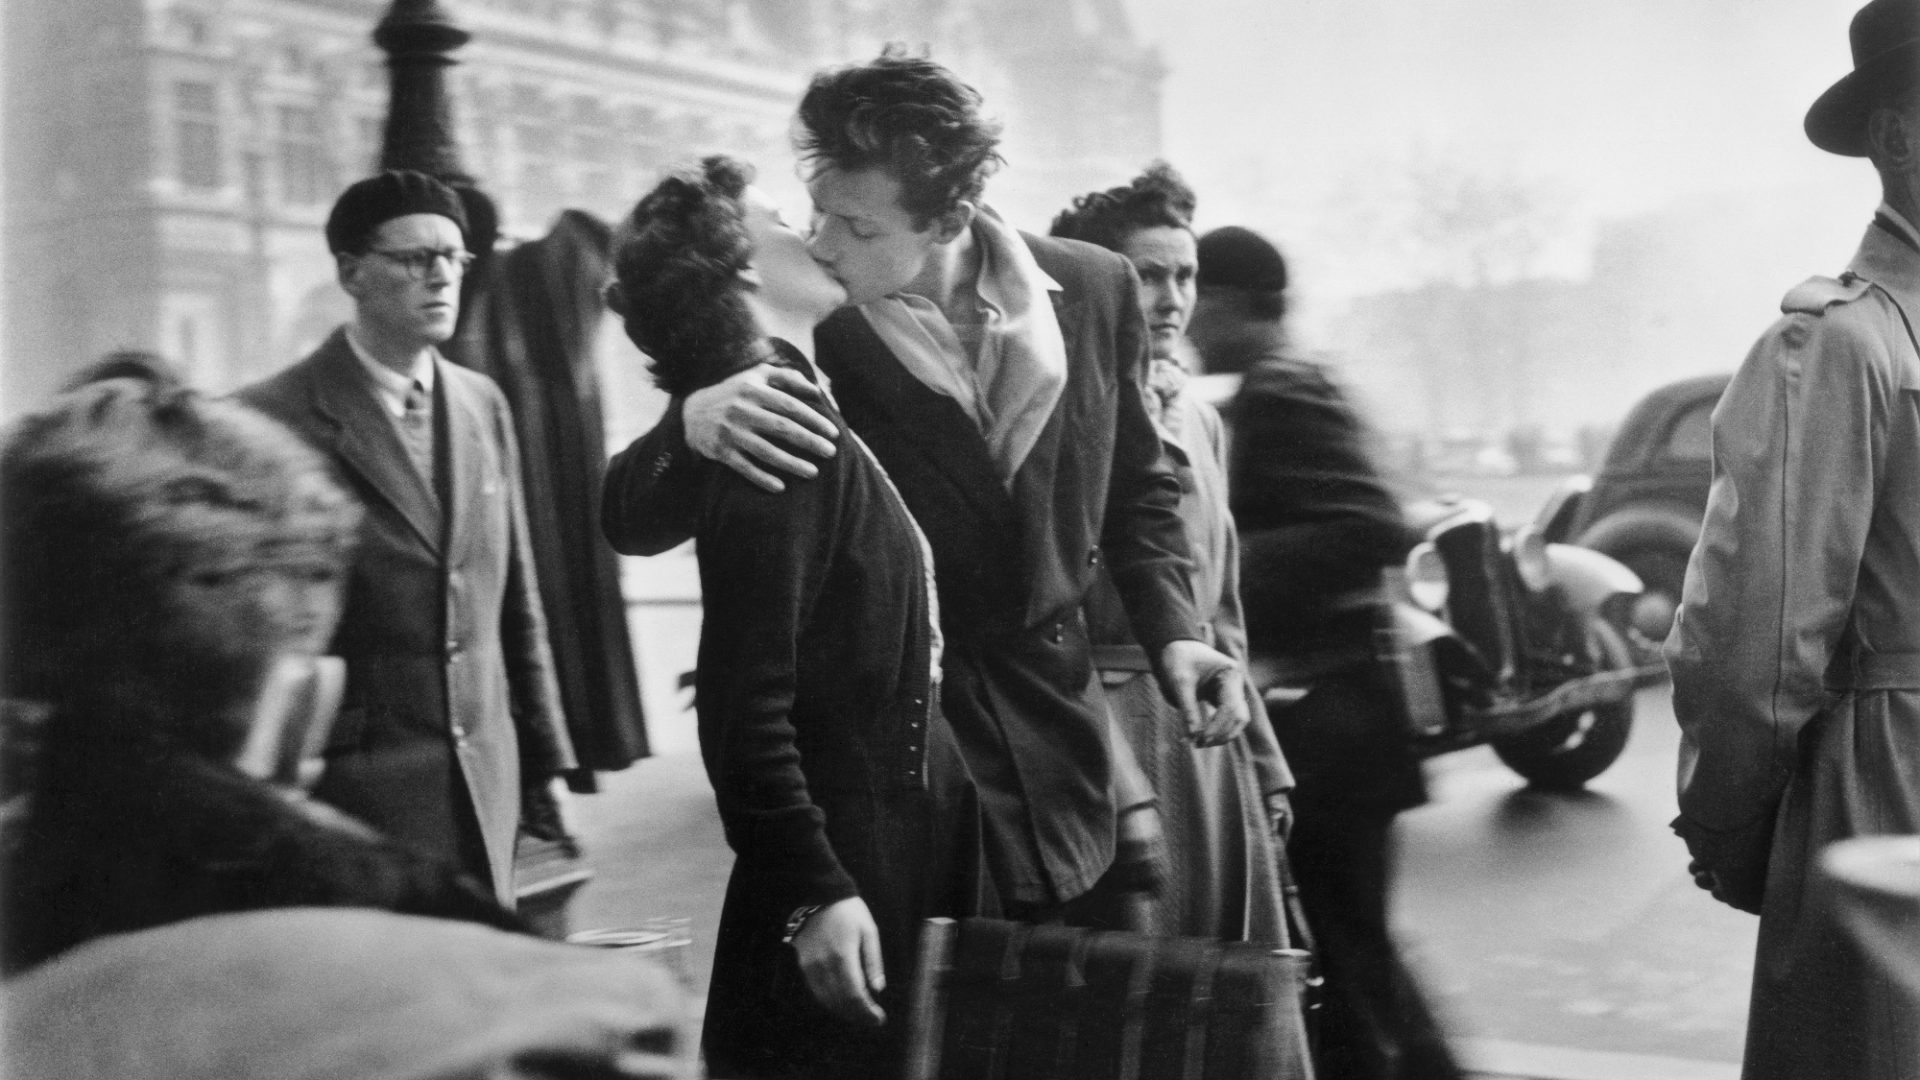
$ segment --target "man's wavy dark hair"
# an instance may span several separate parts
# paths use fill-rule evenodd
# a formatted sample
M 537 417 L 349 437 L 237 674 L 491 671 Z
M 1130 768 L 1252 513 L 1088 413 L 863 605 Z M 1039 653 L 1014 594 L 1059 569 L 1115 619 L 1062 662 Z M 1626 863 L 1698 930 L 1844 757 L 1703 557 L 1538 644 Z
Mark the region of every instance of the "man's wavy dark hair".
M 743 298 L 744 285 L 737 275 L 751 265 L 752 243 L 744 219 L 743 193 L 755 176 L 751 165 L 717 154 L 667 175 L 637 204 L 616 233 L 614 260 L 615 279 L 606 289 L 607 304 L 622 317 L 628 338 L 649 357 L 654 380 L 667 393 L 682 394 L 719 380 L 738 368 L 751 353 L 759 333 Z
M 881 169 L 901 184 L 900 203 L 920 228 L 964 202 L 978 202 L 988 177 L 1004 160 L 997 151 L 1001 125 L 981 115 L 982 96 L 943 66 L 925 58 L 911 56 L 895 42 L 871 62 L 824 71 L 815 76 L 800 102 L 794 140 L 799 159 L 813 171 L 828 167 L 843 171 Z
M 1163 161 L 1156 161 L 1127 184 L 1079 196 L 1053 220 L 1050 231 L 1053 236 L 1085 241 L 1118 252 L 1130 233 L 1159 226 L 1191 230 L 1196 204 L 1195 193 L 1175 169 Z

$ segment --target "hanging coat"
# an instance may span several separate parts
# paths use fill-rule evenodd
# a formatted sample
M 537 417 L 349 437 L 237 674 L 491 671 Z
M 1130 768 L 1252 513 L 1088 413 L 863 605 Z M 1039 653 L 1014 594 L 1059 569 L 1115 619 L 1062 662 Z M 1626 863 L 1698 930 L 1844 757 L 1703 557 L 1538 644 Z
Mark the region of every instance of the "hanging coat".
M 521 245 L 494 260 L 482 288 L 475 289 L 475 340 L 462 342 L 461 360 L 495 379 L 508 399 L 521 452 L 529 529 L 563 709 L 582 769 L 619 771 L 649 752 L 618 559 L 598 538 L 599 502 L 607 451 L 593 344 L 606 308 L 600 291 L 611 275 L 609 228 L 587 213 L 564 211 L 547 237 Z

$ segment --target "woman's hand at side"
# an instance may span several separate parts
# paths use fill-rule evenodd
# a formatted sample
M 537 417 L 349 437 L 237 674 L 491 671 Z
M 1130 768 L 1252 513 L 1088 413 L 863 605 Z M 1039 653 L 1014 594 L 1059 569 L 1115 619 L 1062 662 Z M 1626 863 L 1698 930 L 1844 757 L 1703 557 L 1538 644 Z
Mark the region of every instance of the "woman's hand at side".
M 877 928 L 866 902 L 857 896 L 828 905 L 808 918 L 793 940 L 800 968 L 813 997 L 832 1013 L 850 1023 L 873 1027 L 886 1023 L 886 1013 L 871 996 L 886 987 Z

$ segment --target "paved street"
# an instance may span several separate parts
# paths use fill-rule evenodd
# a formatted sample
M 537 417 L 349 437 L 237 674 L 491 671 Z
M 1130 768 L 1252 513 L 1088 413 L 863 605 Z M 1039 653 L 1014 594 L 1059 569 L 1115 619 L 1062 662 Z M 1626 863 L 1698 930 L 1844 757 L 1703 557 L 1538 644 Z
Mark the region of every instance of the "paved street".
M 1685 874 L 1686 849 L 1667 827 L 1674 814 L 1672 783 L 1677 735 L 1665 686 L 1639 693 L 1635 731 L 1625 755 L 1583 795 L 1567 797 L 1530 791 L 1486 749 L 1464 752 L 1432 762 L 1433 802 L 1402 818 L 1401 874 L 1395 912 L 1400 933 L 1472 1058 L 1491 1067 L 1576 1080 L 1735 1077 L 1740 1054 L 1756 920 L 1711 901 Z

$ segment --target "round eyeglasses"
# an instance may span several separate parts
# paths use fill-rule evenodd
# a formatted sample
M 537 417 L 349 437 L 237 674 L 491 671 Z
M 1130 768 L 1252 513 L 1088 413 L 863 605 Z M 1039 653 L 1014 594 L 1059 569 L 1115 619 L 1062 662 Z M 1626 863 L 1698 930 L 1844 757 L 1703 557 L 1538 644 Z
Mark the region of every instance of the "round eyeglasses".
M 383 256 L 403 268 L 413 280 L 426 280 L 439 259 L 446 259 L 453 274 L 463 274 L 476 258 L 472 253 L 462 249 L 440 248 L 419 248 L 389 249 L 369 248 L 368 254 Z

